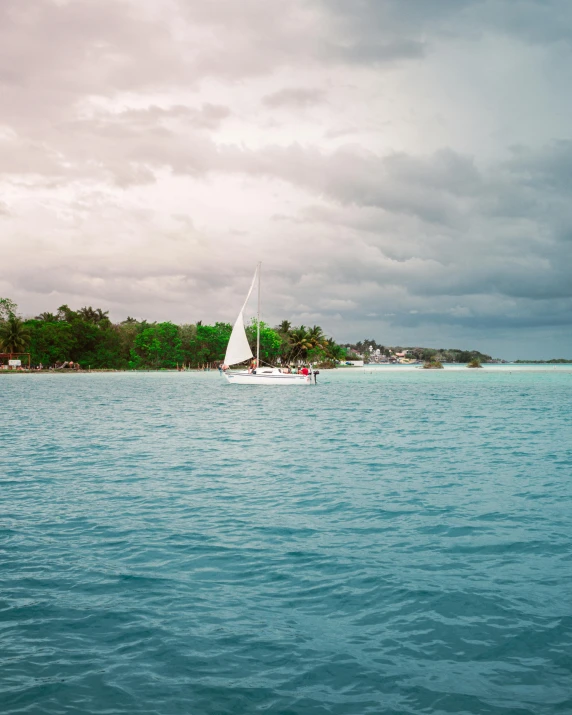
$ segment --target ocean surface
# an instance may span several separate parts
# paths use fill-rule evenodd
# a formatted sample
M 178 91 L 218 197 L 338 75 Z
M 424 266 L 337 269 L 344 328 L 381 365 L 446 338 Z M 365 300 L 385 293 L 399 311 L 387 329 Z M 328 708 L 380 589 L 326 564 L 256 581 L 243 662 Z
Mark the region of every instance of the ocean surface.
M 0 712 L 63 715 L 70 713 L 159 715 L 280 714 L 572 714 L 572 369 L 503 367 L 478 370 L 352 369 L 321 373 L 317 387 L 229 386 L 217 373 L 0 375 Z

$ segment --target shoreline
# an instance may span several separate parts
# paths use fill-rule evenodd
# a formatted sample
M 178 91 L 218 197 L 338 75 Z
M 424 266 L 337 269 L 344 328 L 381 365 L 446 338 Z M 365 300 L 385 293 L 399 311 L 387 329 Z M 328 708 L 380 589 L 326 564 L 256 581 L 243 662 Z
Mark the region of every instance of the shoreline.
M 525 371 L 548 372 L 556 371 L 561 372 L 572 371 L 572 363 L 527 363 L 483 364 L 481 370 L 470 369 L 466 364 L 456 363 L 445 363 L 442 370 L 427 370 L 418 364 L 394 364 L 388 365 L 373 364 L 357 367 L 341 366 L 334 368 L 320 368 L 321 373 L 355 374 L 396 373 L 419 371 L 427 373 L 460 372 L 470 371 L 479 374 L 490 372 L 521 372 Z M 101 368 L 100 369 L 82 370 L 65 369 L 55 370 L 18 369 L 10 370 L 0 370 L 0 375 L 56 375 L 119 374 L 147 374 L 151 373 L 158 374 L 189 373 L 193 374 L 218 373 L 216 368 L 206 369 L 187 369 L 183 370 L 171 369 L 141 369 L 137 370 L 125 369 Z

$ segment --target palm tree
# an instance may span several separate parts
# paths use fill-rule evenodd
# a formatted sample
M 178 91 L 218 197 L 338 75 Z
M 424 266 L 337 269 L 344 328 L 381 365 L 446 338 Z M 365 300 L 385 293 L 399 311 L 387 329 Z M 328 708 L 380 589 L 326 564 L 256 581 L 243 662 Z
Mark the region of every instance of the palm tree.
M 78 315 L 86 322 L 95 322 L 96 314 L 94 310 L 90 305 L 89 307 L 85 306 L 85 307 L 81 308 L 77 311 Z
M 12 316 L 16 314 L 17 306 L 13 301 L 7 298 L 0 298 L 0 321 L 7 319 Z
M 0 348 L 8 353 L 14 353 L 23 352 L 27 346 L 30 339 L 30 333 L 29 328 L 25 326 L 21 318 L 14 316 L 10 316 L 7 320 L 0 324 Z
M 332 338 L 327 338 L 323 344 L 324 351 L 328 359 L 335 362 L 341 358 L 344 352 L 342 347 L 335 342 Z
M 291 347 L 289 338 L 292 326 L 291 322 L 287 320 L 284 320 L 274 329 L 281 339 L 281 344 L 279 350 L 279 362 L 282 364 L 288 364 L 291 358 Z
M 96 323 L 99 319 L 98 313 L 98 309 L 94 309 L 90 306 L 85 306 L 77 311 L 78 315 L 86 322 Z
M 322 347 L 325 340 L 325 336 L 321 327 L 315 325 L 309 329 L 307 334 L 309 339 L 312 343 L 314 347 Z
M 39 320 L 45 322 L 58 322 L 58 316 L 50 312 L 44 312 L 40 314 L 34 319 Z
M 288 339 L 290 346 L 290 359 L 295 360 L 306 359 L 309 350 L 311 350 L 313 346 L 313 341 L 304 325 L 301 325 L 300 327 L 292 329 L 289 334 Z
M 103 312 L 100 308 L 94 309 L 90 306 L 85 306 L 78 311 L 78 314 L 84 321 L 96 324 L 109 319 L 108 318 L 108 311 Z
M 74 311 L 72 311 L 66 303 L 58 308 L 57 316 L 58 320 L 65 321 L 69 322 L 74 315 Z
M 95 322 L 109 321 L 108 312 L 109 311 L 103 311 L 99 308 L 95 310 Z

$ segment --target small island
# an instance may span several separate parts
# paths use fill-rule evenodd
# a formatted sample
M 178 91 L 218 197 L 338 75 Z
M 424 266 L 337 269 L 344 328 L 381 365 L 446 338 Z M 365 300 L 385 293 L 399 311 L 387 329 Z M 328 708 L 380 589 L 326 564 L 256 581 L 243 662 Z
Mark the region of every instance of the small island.
M 434 360 L 429 360 L 424 363 L 423 365 L 423 369 L 444 369 L 443 364 L 438 360 L 432 359 Z

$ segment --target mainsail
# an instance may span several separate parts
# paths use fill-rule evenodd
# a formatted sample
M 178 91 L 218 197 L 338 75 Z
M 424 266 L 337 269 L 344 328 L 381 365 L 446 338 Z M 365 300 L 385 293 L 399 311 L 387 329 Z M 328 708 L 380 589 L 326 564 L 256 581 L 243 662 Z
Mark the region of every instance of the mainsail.
M 233 327 L 227 348 L 224 361 L 225 365 L 230 366 L 254 358 L 246 335 L 244 324 L 243 312 L 253 290 L 258 274 L 259 266 L 257 266 L 251 285 L 246 298 Z

